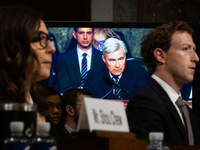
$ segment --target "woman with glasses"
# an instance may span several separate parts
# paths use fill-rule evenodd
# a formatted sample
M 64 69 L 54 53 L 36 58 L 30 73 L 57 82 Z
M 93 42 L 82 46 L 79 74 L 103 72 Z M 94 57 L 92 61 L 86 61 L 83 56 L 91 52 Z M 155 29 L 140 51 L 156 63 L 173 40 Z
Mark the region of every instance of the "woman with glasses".
M 52 38 L 48 35 L 48 31 L 44 23 L 41 19 L 38 14 L 29 8 L 21 6 L 6 6 L 0 8 L 0 101 L 7 102 L 30 103 L 36 103 L 38 107 L 38 112 L 37 119 L 38 123 L 45 121 L 45 115 L 47 111 L 48 107 L 45 101 L 40 97 L 39 86 L 37 82 L 49 77 L 52 59 L 52 55 L 55 51 L 55 47 L 51 43 Z M 31 94 L 35 94 L 34 95 L 39 98 L 32 98 Z M 32 91 L 30 95 L 30 90 Z

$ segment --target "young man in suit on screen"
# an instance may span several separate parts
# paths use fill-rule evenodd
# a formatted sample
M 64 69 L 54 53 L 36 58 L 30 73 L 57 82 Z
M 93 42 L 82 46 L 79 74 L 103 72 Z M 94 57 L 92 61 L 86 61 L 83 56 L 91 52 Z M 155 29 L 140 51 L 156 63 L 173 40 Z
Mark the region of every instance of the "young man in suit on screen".
M 187 105 L 183 103 L 180 90 L 184 84 L 192 81 L 195 70 L 196 64 L 199 60 L 199 58 L 196 53 L 196 47 L 192 38 L 193 30 L 187 23 L 180 21 L 172 22 L 158 27 L 150 33 L 143 37 L 141 45 L 141 54 L 146 65 L 153 77 L 149 81 L 133 98 L 128 104 L 127 109 L 127 114 L 130 130 L 135 133 L 138 137 L 145 138 L 145 133 L 147 137 L 149 132 L 164 132 L 164 143 L 168 145 L 189 145 L 200 144 L 196 118 L 192 111 Z M 137 110 L 139 117 L 136 114 L 134 103 L 136 104 Z M 189 117 L 185 116 L 185 112 L 189 112 Z M 142 126 L 138 121 L 140 117 L 142 124 Z M 178 104 L 182 102 L 182 107 Z
M 102 64 L 103 64 L 103 62 L 101 58 L 102 54 L 100 51 L 92 47 L 92 43 L 94 36 L 94 29 L 92 28 L 74 28 L 73 35 L 73 36 L 77 41 L 77 45 L 73 49 L 69 50 L 64 53 L 60 54 L 57 65 L 58 65 L 57 80 L 57 87 L 58 91 L 62 94 L 63 93 L 69 89 L 78 87 L 82 88 L 87 78 L 88 71 L 92 72 Z

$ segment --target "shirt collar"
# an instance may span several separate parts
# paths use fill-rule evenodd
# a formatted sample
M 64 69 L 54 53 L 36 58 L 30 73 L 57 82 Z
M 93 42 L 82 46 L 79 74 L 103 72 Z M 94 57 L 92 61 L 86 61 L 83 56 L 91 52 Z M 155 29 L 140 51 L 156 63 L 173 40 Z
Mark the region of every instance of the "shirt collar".
M 179 94 L 171 87 L 165 82 L 160 78 L 154 74 L 153 73 L 152 78 L 156 80 L 166 92 L 170 98 L 173 103 L 175 103 L 179 96 L 181 96 L 180 91 Z
M 118 77 L 119 81 L 123 73 L 121 73 Z M 113 76 L 109 71 L 110 78 L 111 78 L 112 80 Z
M 71 135 L 73 131 L 74 132 L 76 131 L 70 127 L 69 126 L 65 124 L 65 128 Z
M 92 51 L 92 47 L 91 47 L 85 52 L 78 47 L 78 44 L 77 46 L 77 50 L 78 56 L 82 56 L 83 53 L 87 53 L 87 56 L 91 57 Z

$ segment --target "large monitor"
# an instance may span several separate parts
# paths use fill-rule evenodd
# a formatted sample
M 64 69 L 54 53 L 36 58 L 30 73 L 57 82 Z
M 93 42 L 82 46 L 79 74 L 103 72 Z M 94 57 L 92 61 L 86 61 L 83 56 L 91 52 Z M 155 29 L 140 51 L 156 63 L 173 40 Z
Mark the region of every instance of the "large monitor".
M 163 24 L 161 23 L 136 23 L 114 22 L 61 22 L 52 21 L 50 22 L 45 22 L 48 28 L 49 32 L 53 34 L 55 36 L 56 40 L 56 46 L 57 52 L 54 54 L 53 59 L 54 59 L 58 56 L 56 55 L 61 55 L 67 51 L 75 47 L 76 45 L 76 41 L 73 37 L 72 34 L 75 28 L 84 27 L 97 29 L 96 30 L 97 33 L 100 30 L 105 30 L 103 31 L 107 33 L 107 38 L 109 37 L 113 37 L 121 39 L 125 44 L 127 46 L 128 52 L 126 56 L 127 56 L 127 60 L 131 60 L 135 59 L 140 61 L 142 62 L 138 64 L 140 65 L 144 65 L 140 54 L 140 45 L 142 36 L 148 33 L 157 26 Z M 188 83 L 190 84 L 185 85 L 182 94 L 183 95 L 185 100 L 192 100 L 193 96 L 193 88 L 192 83 Z M 196 23 L 191 23 L 191 25 L 195 31 L 193 39 L 196 44 L 198 49 L 198 24 Z M 52 72 L 53 73 L 51 74 L 55 76 L 49 80 L 49 85 L 54 88 L 58 88 L 55 81 L 53 81 L 56 77 L 56 72 Z M 94 47 L 100 51 L 101 51 L 101 45 L 99 41 L 98 46 L 93 44 Z M 123 101 L 126 103 L 129 101 Z M 98 76 L 98 74 L 95 75 Z M 106 95 L 105 98 L 106 100 Z M 96 97 L 99 98 L 101 97 Z

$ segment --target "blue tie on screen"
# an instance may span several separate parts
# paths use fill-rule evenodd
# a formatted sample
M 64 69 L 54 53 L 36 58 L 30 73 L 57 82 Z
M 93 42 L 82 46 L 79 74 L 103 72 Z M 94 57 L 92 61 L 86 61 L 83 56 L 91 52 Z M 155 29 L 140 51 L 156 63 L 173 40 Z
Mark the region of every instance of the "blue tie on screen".
M 115 98 L 116 99 L 124 99 L 122 97 L 121 88 L 117 87 L 119 86 L 114 86 L 115 92 L 115 96 L 114 94 Z M 119 80 L 119 77 L 115 75 L 113 75 L 113 78 L 114 82 L 118 84 Z
M 83 56 L 82 62 L 81 75 L 81 86 L 82 88 L 85 82 L 85 80 L 87 76 L 87 59 L 86 58 L 87 54 L 85 53 L 84 52 L 82 56 Z

